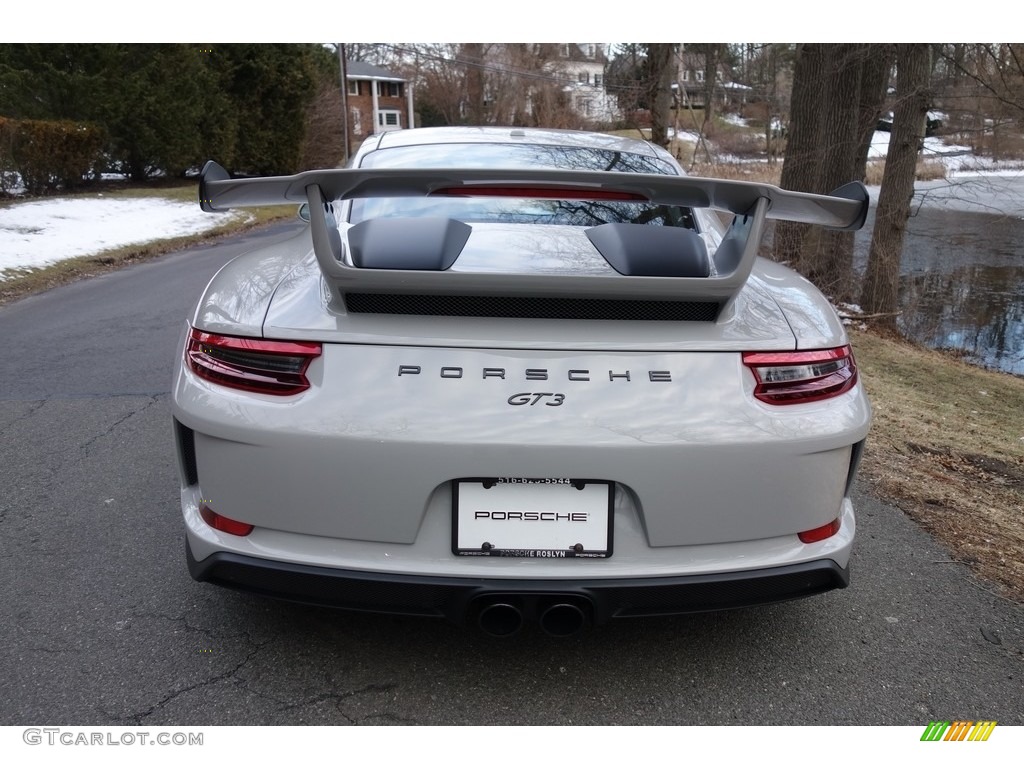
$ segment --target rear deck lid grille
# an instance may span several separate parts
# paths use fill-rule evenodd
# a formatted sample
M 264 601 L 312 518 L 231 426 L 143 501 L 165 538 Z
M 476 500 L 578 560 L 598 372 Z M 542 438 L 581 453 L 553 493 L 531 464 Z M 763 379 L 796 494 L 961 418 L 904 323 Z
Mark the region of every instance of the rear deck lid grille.
M 588 320 L 683 321 L 715 322 L 719 311 L 718 302 L 699 301 L 569 298 L 544 297 L 479 296 L 447 295 L 346 293 L 344 299 L 348 312 L 402 315 L 423 315 L 469 317 L 489 317 Z

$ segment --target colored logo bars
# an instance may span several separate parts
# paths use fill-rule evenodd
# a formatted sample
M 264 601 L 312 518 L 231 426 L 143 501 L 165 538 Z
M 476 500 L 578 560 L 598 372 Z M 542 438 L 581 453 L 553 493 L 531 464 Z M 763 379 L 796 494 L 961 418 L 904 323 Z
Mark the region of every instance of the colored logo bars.
M 920 741 L 987 741 L 997 723 L 996 721 L 980 721 L 976 723 L 969 721 L 931 721 L 921 737 Z

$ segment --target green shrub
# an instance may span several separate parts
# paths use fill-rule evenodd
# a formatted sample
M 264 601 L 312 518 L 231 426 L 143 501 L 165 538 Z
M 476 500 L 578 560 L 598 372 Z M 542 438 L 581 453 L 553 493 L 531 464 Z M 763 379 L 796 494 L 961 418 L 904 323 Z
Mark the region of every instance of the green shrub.
M 11 121 L 0 116 L 0 193 L 7 193 L 11 191 L 17 178 L 17 174 L 14 170 L 13 159 L 11 151 L 13 143 L 13 133 L 9 126 Z
M 98 162 L 103 143 L 103 131 L 96 126 L 72 121 L 14 120 L 0 117 L 0 176 L 9 177 L 11 173 L 18 173 L 28 194 L 40 194 L 60 188 L 72 188 L 83 184 Z

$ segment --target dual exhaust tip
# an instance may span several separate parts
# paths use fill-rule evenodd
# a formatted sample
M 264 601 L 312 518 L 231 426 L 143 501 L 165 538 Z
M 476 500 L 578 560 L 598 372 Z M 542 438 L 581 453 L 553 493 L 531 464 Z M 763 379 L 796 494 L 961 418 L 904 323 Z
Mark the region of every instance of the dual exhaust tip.
M 567 637 L 575 635 L 582 631 L 587 624 L 591 607 L 588 601 L 573 597 L 559 598 L 538 601 L 535 613 L 540 627 L 546 634 L 557 637 Z M 520 631 L 526 620 L 523 609 L 516 601 L 499 598 L 485 602 L 477 615 L 477 622 L 482 631 L 494 637 L 505 637 L 513 635 Z

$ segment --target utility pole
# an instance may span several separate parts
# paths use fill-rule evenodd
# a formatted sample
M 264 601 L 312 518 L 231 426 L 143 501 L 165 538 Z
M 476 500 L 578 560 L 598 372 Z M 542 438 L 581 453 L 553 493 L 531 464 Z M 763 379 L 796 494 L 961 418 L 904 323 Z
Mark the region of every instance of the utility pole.
M 338 43 L 337 46 L 341 76 L 342 129 L 343 131 L 343 164 L 347 164 L 350 155 L 349 132 L 348 117 L 349 113 L 347 95 L 347 65 L 345 49 L 345 44 Z

